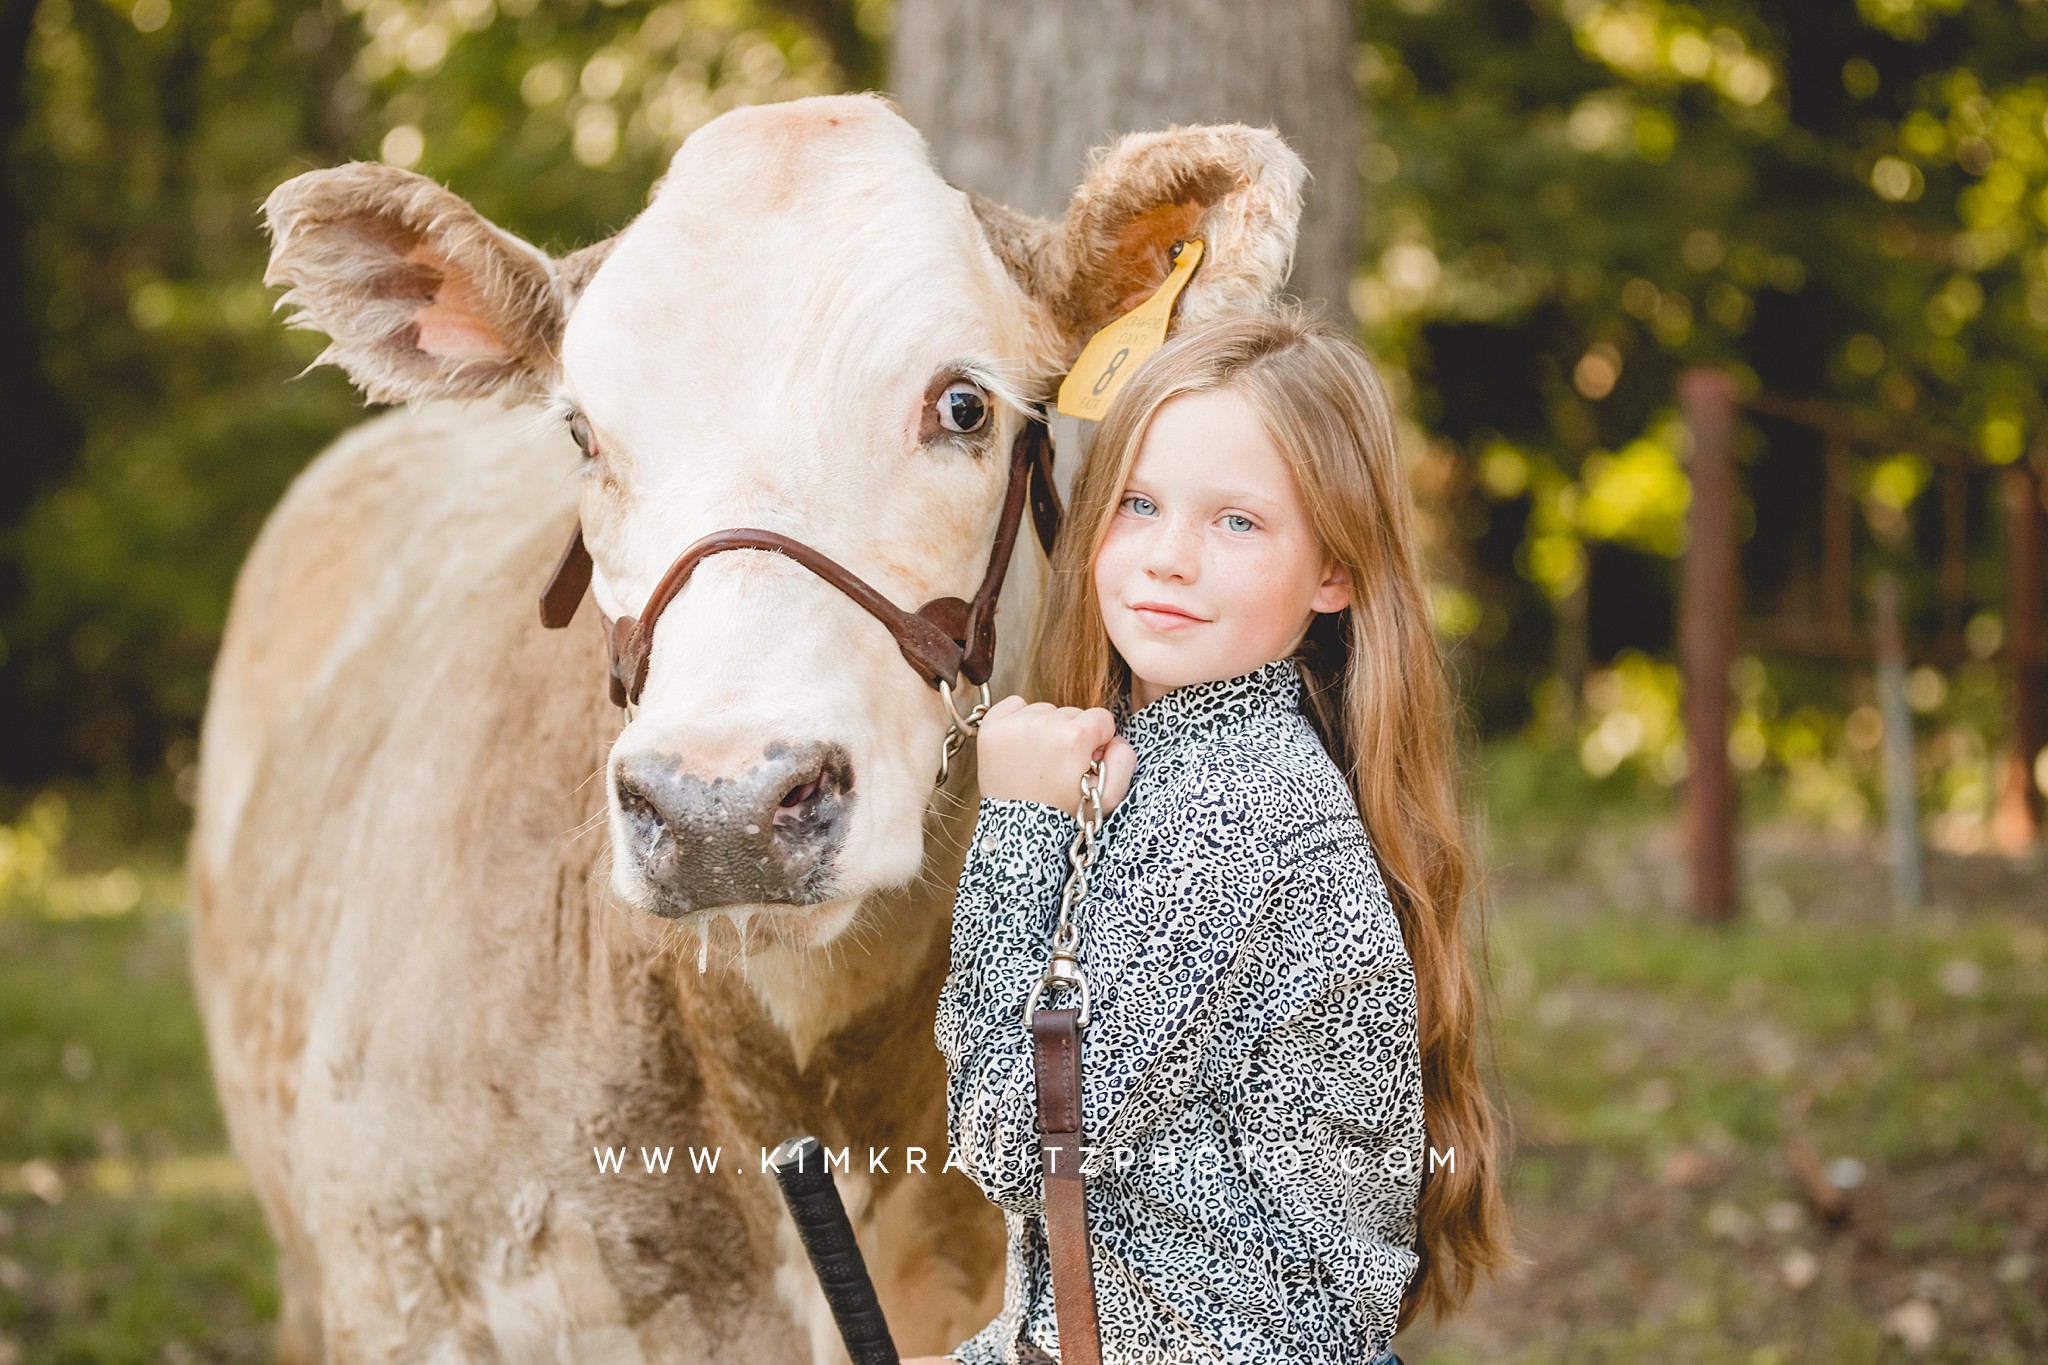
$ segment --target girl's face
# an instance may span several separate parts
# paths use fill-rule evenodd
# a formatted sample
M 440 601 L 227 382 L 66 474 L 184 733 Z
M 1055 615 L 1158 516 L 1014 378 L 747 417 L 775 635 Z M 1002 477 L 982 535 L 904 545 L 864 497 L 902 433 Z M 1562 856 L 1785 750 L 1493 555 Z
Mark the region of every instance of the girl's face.
M 1294 651 L 1317 613 L 1344 609 L 1350 602 L 1350 576 L 1319 544 L 1292 472 L 1252 407 L 1233 389 L 1177 395 L 1159 407 L 1146 428 L 1135 463 L 1096 558 L 1092 580 L 1108 636 L 1133 672 L 1132 705 L 1139 708 L 1176 687 L 1237 676 Z

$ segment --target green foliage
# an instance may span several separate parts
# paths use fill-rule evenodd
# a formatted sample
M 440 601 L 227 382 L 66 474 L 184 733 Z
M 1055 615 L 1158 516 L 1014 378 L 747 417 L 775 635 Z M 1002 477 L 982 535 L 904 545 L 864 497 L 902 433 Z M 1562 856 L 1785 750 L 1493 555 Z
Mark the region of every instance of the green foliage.
M 1358 79 L 1367 117 L 1368 218 L 1354 304 L 1423 429 L 1440 576 L 1432 602 L 1489 734 L 1541 719 L 1554 742 L 1605 758 L 1632 723 L 1589 703 L 1568 735 L 1548 718 L 1572 613 L 1584 612 L 1594 678 L 1628 658 L 1667 659 L 1689 488 L 1671 394 L 1680 367 L 1714 362 L 1776 392 L 1817 395 L 1967 444 L 1988 468 L 2041 447 L 2045 415 L 2035 377 L 2048 352 L 2048 83 L 2030 57 L 2048 35 L 2048 3 L 1861 0 L 1858 6 L 1646 0 L 1360 0 Z M 0 782 L 26 791 L 64 776 L 132 784 L 137 812 L 179 813 L 168 792 L 191 793 L 197 720 L 235 569 L 287 482 L 362 409 L 342 375 L 305 368 L 321 343 L 272 317 L 257 206 L 272 187 L 307 167 L 378 156 L 444 180 L 508 228 L 557 251 L 598 239 L 628 220 L 679 139 L 727 106 L 880 81 L 888 0 L 23 0 L 35 6 L 19 109 L 0 108 L 7 153 L 0 251 L 18 250 L 14 303 L 0 290 L 0 360 L 24 370 L 12 417 L 34 439 L 31 475 L 0 478 Z M 1746 432 L 1745 580 L 1760 605 L 1809 576 L 1817 452 L 1811 437 L 1779 421 Z M 1862 558 L 1902 569 L 1910 633 L 1923 642 L 1937 629 L 1935 471 L 1920 454 L 1873 447 L 1856 473 Z M 1795 684 L 1782 709 L 1833 715 L 1800 729 L 1841 791 L 1862 781 L 1841 678 L 1769 660 Z M 1968 658 L 1994 658 L 2001 586 L 1997 503 L 1979 478 L 1968 519 Z M 1933 786 L 1959 810 L 1983 784 L 1958 755 L 1996 747 L 1996 708 L 1929 712 L 1925 737 L 1954 751 Z M 1790 778 L 1792 759 L 1767 732 L 1762 777 Z M 1627 749 L 1616 765 L 1649 765 L 1662 744 Z M 1940 683 L 1958 699 L 1983 692 L 1957 675 Z
M 322 343 L 274 320 L 258 206 L 272 187 L 311 167 L 382 156 L 444 179 L 508 229 L 559 250 L 607 236 L 636 211 L 669 154 L 690 129 L 729 106 L 834 88 L 843 78 L 818 37 L 754 0 L 504 0 L 349 0 L 39 0 L 27 53 L 21 126 L 8 129 L 5 218 L 21 223 L 22 315 L 0 317 L 0 335 L 40 376 L 45 428 L 76 432 L 74 444 L 35 449 L 37 494 L 22 507 L 1 506 L 0 706 L 9 716 L 0 781 L 40 785 L 59 775 L 158 774 L 189 790 L 196 728 L 234 574 L 262 522 L 298 469 L 363 412 L 344 376 L 325 367 L 299 377 Z M 871 6 L 818 9 L 819 23 L 871 67 L 878 14 Z
M 2032 55 L 2048 36 L 2048 7 L 2033 0 L 1968 6 L 1866 4 L 1862 23 L 1837 6 L 1681 5 L 1654 0 L 1541 0 L 1510 6 L 1468 0 L 1409 0 L 1367 7 L 1361 75 L 1375 132 L 1363 160 L 1373 191 L 1369 257 L 1355 302 L 1380 345 L 1430 375 L 1431 330 L 1469 323 L 1542 328 L 1538 373 L 1500 376 L 1487 413 L 1454 410 L 1444 384 L 1425 384 L 1420 401 L 1431 428 L 1461 434 L 1483 423 L 1534 437 L 1560 456 L 1647 430 L 1644 414 L 1665 404 L 1673 363 L 1731 363 L 1769 384 L 1827 392 L 1901 414 L 1921 414 L 1983 437 L 1986 458 L 2009 461 L 2042 423 L 2041 399 L 2027 379 L 2048 357 L 2048 86 Z
M 1669 654 L 1676 580 L 1666 567 L 1683 548 L 1686 442 L 1674 409 L 1677 374 L 1690 364 L 1728 366 L 1747 388 L 1826 399 L 1898 429 L 1943 437 L 1976 453 L 1967 522 L 1968 615 L 1996 609 L 2003 590 L 1997 465 L 2032 456 L 2048 472 L 2048 416 L 2037 379 L 2048 359 L 2048 82 L 2036 57 L 2048 39 L 2048 4 L 1865 0 L 1858 6 L 1640 0 L 1375 0 L 1360 7 L 1369 215 L 1353 303 L 1378 353 L 1402 370 L 1433 455 L 1469 472 L 1438 477 L 1460 494 L 1437 556 L 1460 601 L 1480 603 L 1466 641 L 1480 718 L 1496 734 L 1540 713 L 1561 648 L 1541 634 L 1546 621 L 1568 634 L 1566 603 L 1587 614 L 1592 662 Z M 1811 592 L 1819 538 L 1819 438 L 1784 421 L 1761 420 L 1744 431 L 1743 586 L 1753 615 Z M 1942 528 L 1926 458 L 1883 445 L 1859 450 L 1857 559 L 1901 571 L 1909 637 L 1960 654 L 1964 641 L 1946 638 L 1934 575 Z M 1830 707 L 1840 728 L 1855 679 L 1793 658 L 1771 661 L 1788 708 Z M 1797 775 L 1773 740 L 1760 771 L 1781 781 L 1833 768 L 1829 782 L 1847 791 L 1875 761 L 1836 733 Z M 1994 708 L 1973 743 L 1994 750 L 2001 727 Z

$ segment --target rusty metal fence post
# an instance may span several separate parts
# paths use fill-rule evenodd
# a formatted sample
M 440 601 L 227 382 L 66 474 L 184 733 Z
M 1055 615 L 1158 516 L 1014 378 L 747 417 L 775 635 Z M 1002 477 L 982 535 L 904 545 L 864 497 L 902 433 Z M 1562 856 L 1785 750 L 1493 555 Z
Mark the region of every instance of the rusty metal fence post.
M 1925 882 L 1921 855 L 1913 726 L 1906 694 L 1906 662 L 1897 579 L 1889 573 L 1883 573 L 1873 583 L 1872 605 L 1877 668 L 1876 672 L 1883 728 L 1882 739 L 1887 818 L 1893 879 L 1895 913 L 1903 918 L 1920 909 L 1925 899 Z
M 1699 919 L 1723 920 L 1735 914 L 1735 788 L 1728 755 L 1730 683 L 1739 607 L 1735 529 L 1736 475 L 1733 450 L 1736 397 L 1731 377 L 1718 370 L 1692 369 L 1682 375 L 1678 397 L 1691 440 L 1689 471 L 1691 494 L 1680 603 L 1680 645 L 1684 719 L 1690 762 L 1685 794 L 1685 812 L 1693 874 L 1692 910 Z
M 2002 471 L 2007 517 L 2007 553 L 2008 575 L 2004 647 L 2007 691 L 2007 737 L 1999 764 L 2000 772 L 1993 824 L 1994 842 L 2003 852 L 2017 855 L 2032 846 L 2041 834 L 2041 801 L 2034 774 L 2037 753 L 2045 741 L 2042 690 L 2043 658 L 2043 588 L 2042 515 L 2039 478 L 2025 462 Z

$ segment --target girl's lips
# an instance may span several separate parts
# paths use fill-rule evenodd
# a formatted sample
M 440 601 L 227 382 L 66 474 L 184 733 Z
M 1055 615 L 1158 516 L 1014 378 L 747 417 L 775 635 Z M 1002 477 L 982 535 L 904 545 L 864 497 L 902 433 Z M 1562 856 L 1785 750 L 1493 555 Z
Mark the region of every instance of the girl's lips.
M 1172 611 L 1140 606 L 1132 608 L 1133 614 L 1147 627 L 1156 631 L 1171 631 L 1204 623 L 1194 617 Z

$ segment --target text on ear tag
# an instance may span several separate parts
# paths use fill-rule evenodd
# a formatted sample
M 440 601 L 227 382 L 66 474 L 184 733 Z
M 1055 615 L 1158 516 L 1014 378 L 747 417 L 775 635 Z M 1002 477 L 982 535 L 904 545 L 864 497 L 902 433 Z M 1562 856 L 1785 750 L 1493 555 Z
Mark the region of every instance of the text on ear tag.
M 1059 413 L 1094 421 L 1101 420 L 1117 392 L 1140 363 L 1164 344 L 1174 305 L 1204 253 L 1204 242 L 1197 237 L 1181 242 L 1169 274 L 1150 298 L 1098 331 L 1089 341 L 1060 387 L 1057 403 Z

